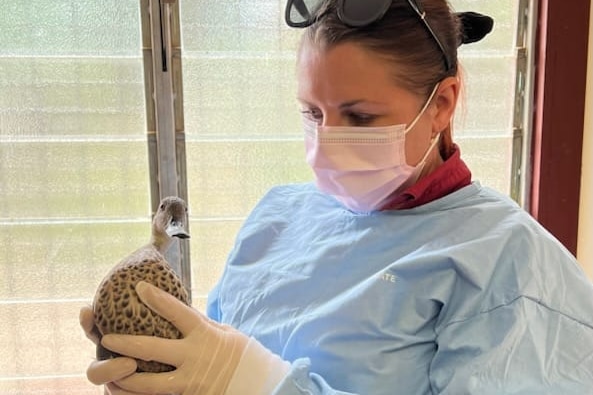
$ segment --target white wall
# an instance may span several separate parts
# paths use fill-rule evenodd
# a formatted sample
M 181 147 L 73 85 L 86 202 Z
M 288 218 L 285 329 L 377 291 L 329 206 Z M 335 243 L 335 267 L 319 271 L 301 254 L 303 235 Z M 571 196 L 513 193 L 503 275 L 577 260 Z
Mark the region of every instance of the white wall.
M 593 7 L 591 7 L 589 44 L 587 94 L 586 104 L 585 129 L 583 146 L 583 167 L 581 187 L 579 230 L 578 246 L 577 257 L 587 272 L 589 277 L 593 279 Z

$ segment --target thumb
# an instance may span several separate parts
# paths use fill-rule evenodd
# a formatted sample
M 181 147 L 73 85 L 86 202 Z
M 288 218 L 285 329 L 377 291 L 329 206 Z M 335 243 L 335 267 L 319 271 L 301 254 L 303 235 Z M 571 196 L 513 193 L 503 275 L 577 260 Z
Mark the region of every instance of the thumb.
M 89 306 L 84 306 L 80 309 L 79 316 L 79 322 L 81 326 L 84 331 L 87 338 L 90 339 L 93 343 L 98 344 L 101 336 L 94 322 L 94 314 L 92 308 Z

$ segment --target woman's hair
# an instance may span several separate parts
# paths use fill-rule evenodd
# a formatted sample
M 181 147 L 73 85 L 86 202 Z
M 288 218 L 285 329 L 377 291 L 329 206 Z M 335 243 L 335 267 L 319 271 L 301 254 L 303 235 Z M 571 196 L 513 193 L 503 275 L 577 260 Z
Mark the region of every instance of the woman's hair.
M 345 42 L 355 43 L 383 58 L 394 65 L 392 74 L 395 82 L 402 87 L 427 98 L 434 87 L 438 82 L 449 76 L 456 76 L 458 70 L 457 51 L 461 38 L 461 24 L 457 16 L 451 11 L 447 0 L 420 0 L 426 14 L 426 19 L 443 46 L 451 63 L 451 69 L 447 70 L 443 54 L 417 14 L 406 0 L 394 0 L 384 17 L 368 26 L 353 28 L 344 24 L 337 15 L 337 0 L 326 0 L 319 11 L 320 18 L 306 30 L 303 39 L 323 49 L 328 49 Z M 451 133 L 451 125 L 441 134 L 440 149 L 443 158 L 449 157 L 453 148 Z

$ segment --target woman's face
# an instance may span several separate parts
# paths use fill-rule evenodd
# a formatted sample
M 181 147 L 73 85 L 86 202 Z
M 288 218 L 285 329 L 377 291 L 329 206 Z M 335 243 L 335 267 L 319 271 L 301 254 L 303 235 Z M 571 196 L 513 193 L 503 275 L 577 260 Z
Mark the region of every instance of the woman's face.
M 353 43 L 343 43 L 322 51 L 306 41 L 302 45 L 297 64 L 298 97 L 303 115 L 323 126 L 386 126 L 400 124 L 410 124 L 420 112 L 426 99 L 397 85 L 393 77 L 393 64 Z M 433 136 L 433 123 L 431 117 L 435 112 L 432 104 L 406 136 L 406 156 L 408 164 L 413 165 L 417 164 L 426 152 Z M 435 148 L 427 161 L 426 167 L 436 167 L 440 156 Z

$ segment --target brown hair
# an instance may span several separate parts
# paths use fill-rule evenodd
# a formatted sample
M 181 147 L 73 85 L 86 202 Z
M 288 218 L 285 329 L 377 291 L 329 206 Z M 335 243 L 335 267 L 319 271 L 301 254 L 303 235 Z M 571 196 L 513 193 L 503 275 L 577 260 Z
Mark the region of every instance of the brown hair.
M 322 6 L 318 20 L 307 29 L 303 39 L 327 49 L 345 42 L 354 42 L 386 59 L 394 64 L 393 79 L 401 86 L 420 95 L 427 97 L 437 83 L 447 77 L 458 75 L 457 50 L 461 35 L 461 25 L 458 18 L 453 14 L 447 0 L 421 0 L 428 22 L 445 49 L 452 65 L 450 70 L 446 70 L 443 54 L 417 15 L 406 0 L 393 0 L 389 9 L 382 19 L 367 26 L 354 28 L 345 25 L 337 15 L 337 0 L 326 0 Z M 453 148 L 451 125 L 441 134 L 440 147 L 441 156 L 446 159 L 450 156 Z

